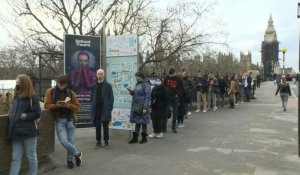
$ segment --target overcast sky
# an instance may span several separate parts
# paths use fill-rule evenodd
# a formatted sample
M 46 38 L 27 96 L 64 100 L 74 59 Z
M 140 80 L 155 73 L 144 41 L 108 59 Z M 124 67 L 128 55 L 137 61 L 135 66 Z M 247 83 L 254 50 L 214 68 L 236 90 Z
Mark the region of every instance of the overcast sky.
M 252 54 L 252 63 L 260 63 L 261 59 L 260 51 L 261 49 L 261 45 L 270 15 L 271 14 L 274 22 L 274 26 L 277 33 L 277 38 L 280 43 L 279 49 L 284 47 L 287 48 L 285 67 L 293 67 L 298 73 L 299 57 L 299 43 L 300 19 L 297 19 L 297 6 L 298 0 L 215 0 L 217 3 L 214 10 L 214 14 L 215 18 L 220 19 L 224 25 L 224 29 L 228 34 L 228 42 L 234 55 L 238 58 L 240 58 L 240 52 L 245 52 L 246 54 L 249 50 Z M 0 46 L 4 46 L 10 43 L 9 37 L 0 26 Z M 0 0 L 0 17 L 4 16 L 7 8 L 6 0 Z M 279 57 L 282 58 L 282 53 L 279 53 Z
M 228 38 L 228 42 L 231 47 L 233 53 L 239 58 L 240 52 L 246 52 L 250 51 L 252 54 L 252 63 L 260 63 L 261 59 L 260 49 L 261 51 L 261 43 L 264 38 L 264 34 L 267 27 L 268 21 L 271 13 L 274 23 L 274 27 L 277 33 L 277 38 L 280 44 L 278 49 L 287 48 L 285 56 L 285 67 L 293 67 L 298 73 L 299 57 L 299 25 L 300 19 L 297 19 L 297 6 L 298 0 L 225 0 L 217 0 L 218 4 L 215 9 L 215 15 L 219 17 L 225 24 L 225 31 L 229 34 Z M 282 52 L 279 53 L 279 58 L 282 58 Z M 282 59 L 280 63 L 282 66 Z

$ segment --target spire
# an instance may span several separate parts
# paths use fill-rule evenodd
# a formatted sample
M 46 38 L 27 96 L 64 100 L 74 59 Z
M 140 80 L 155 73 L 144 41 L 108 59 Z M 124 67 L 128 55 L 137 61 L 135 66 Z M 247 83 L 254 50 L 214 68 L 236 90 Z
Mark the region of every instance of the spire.
M 271 33 L 275 32 L 275 31 L 274 27 L 273 22 L 272 16 L 271 13 L 268 21 L 268 26 L 266 32 L 267 33 Z
M 264 37 L 264 41 L 271 42 L 271 41 L 275 41 L 277 40 L 277 36 L 274 26 L 272 16 L 272 14 L 270 14 L 270 17 L 269 17 L 267 29 L 266 29 Z

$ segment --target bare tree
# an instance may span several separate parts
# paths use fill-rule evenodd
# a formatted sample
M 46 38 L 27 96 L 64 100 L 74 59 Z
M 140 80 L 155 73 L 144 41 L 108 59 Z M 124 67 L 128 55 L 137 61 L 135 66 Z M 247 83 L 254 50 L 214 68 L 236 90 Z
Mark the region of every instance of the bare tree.
M 165 10 L 159 8 L 155 0 L 46 0 L 8 0 L 13 10 L 15 19 L 8 22 L 13 23 L 20 31 L 17 35 L 12 33 L 19 48 L 23 48 L 27 55 L 29 55 L 37 51 L 51 54 L 43 57 L 42 65 L 55 71 L 62 57 L 58 53 L 62 53 L 63 38 L 63 34 L 98 35 L 100 30 L 107 31 L 102 27 L 112 28 L 115 35 L 137 33 L 139 37 L 140 52 L 144 55 L 149 50 L 149 55 L 140 66 L 142 69 L 145 65 L 160 62 L 166 62 L 166 64 L 180 64 L 180 62 L 193 57 L 193 54 L 199 52 L 204 45 L 213 44 L 225 44 L 218 39 L 223 35 L 222 31 L 218 30 L 217 24 L 207 25 L 206 20 L 212 12 L 214 3 L 208 1 L 194 2 L 184 0 L 174 5 L 167 5 Z M 33 64 L 36 58 L 31 56 Z
M 221 30 L 215 30 L 220 29 L 215 22 L 212 26 L 206 25 L 205 27 L 205 20 L 210 14 L 212 9 L 215 4 L 211 2 L 206 3 L 200 2 L 183 2 L 168 7 L 165 16 L 158 12 L 155 16 L 152 12 L 144 20 L 144 27 L 146 32 L 140 34 L 141 40 L 146 42 L 142 43 L 142 47 L 141 50 L 150 50 L 150 54 L 141 66 L 141 68 L 147 64 L 165 61 L 168 64 L 179 64 L 187 60 L 192 60 L 194 55 L 200 51 L 204 47 L 214 44 L 226 44 L 220 40 L 220 36 L 225 36 Z

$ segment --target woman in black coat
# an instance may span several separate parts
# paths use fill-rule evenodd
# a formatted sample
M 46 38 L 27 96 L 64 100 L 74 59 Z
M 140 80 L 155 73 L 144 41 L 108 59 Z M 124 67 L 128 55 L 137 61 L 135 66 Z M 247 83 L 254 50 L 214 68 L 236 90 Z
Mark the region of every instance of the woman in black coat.
M 151 116 L 153 128 L 153 133 L 152 133 L 147 137 L 151 138 L 155 137 L 158 138 L 162 138 L 165 126 L 164 126 L 167 120 L 167 117 L 169 109 L 168 110 L 169 104 L 169 99 L 166 87 L 162 84 L 163 80 L 160 78 L 159 77 L 156 81 L 156 86 L 152 89 L 151 96 Z

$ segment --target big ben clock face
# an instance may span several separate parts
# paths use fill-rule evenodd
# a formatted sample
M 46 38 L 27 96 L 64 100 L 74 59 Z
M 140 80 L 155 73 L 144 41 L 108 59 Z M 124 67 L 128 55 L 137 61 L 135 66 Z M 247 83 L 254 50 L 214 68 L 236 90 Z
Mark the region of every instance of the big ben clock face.
M 273 41 L 273 37 L 269 35 L 266 36 L 266 41 L 268 42 L 272 42 Z

